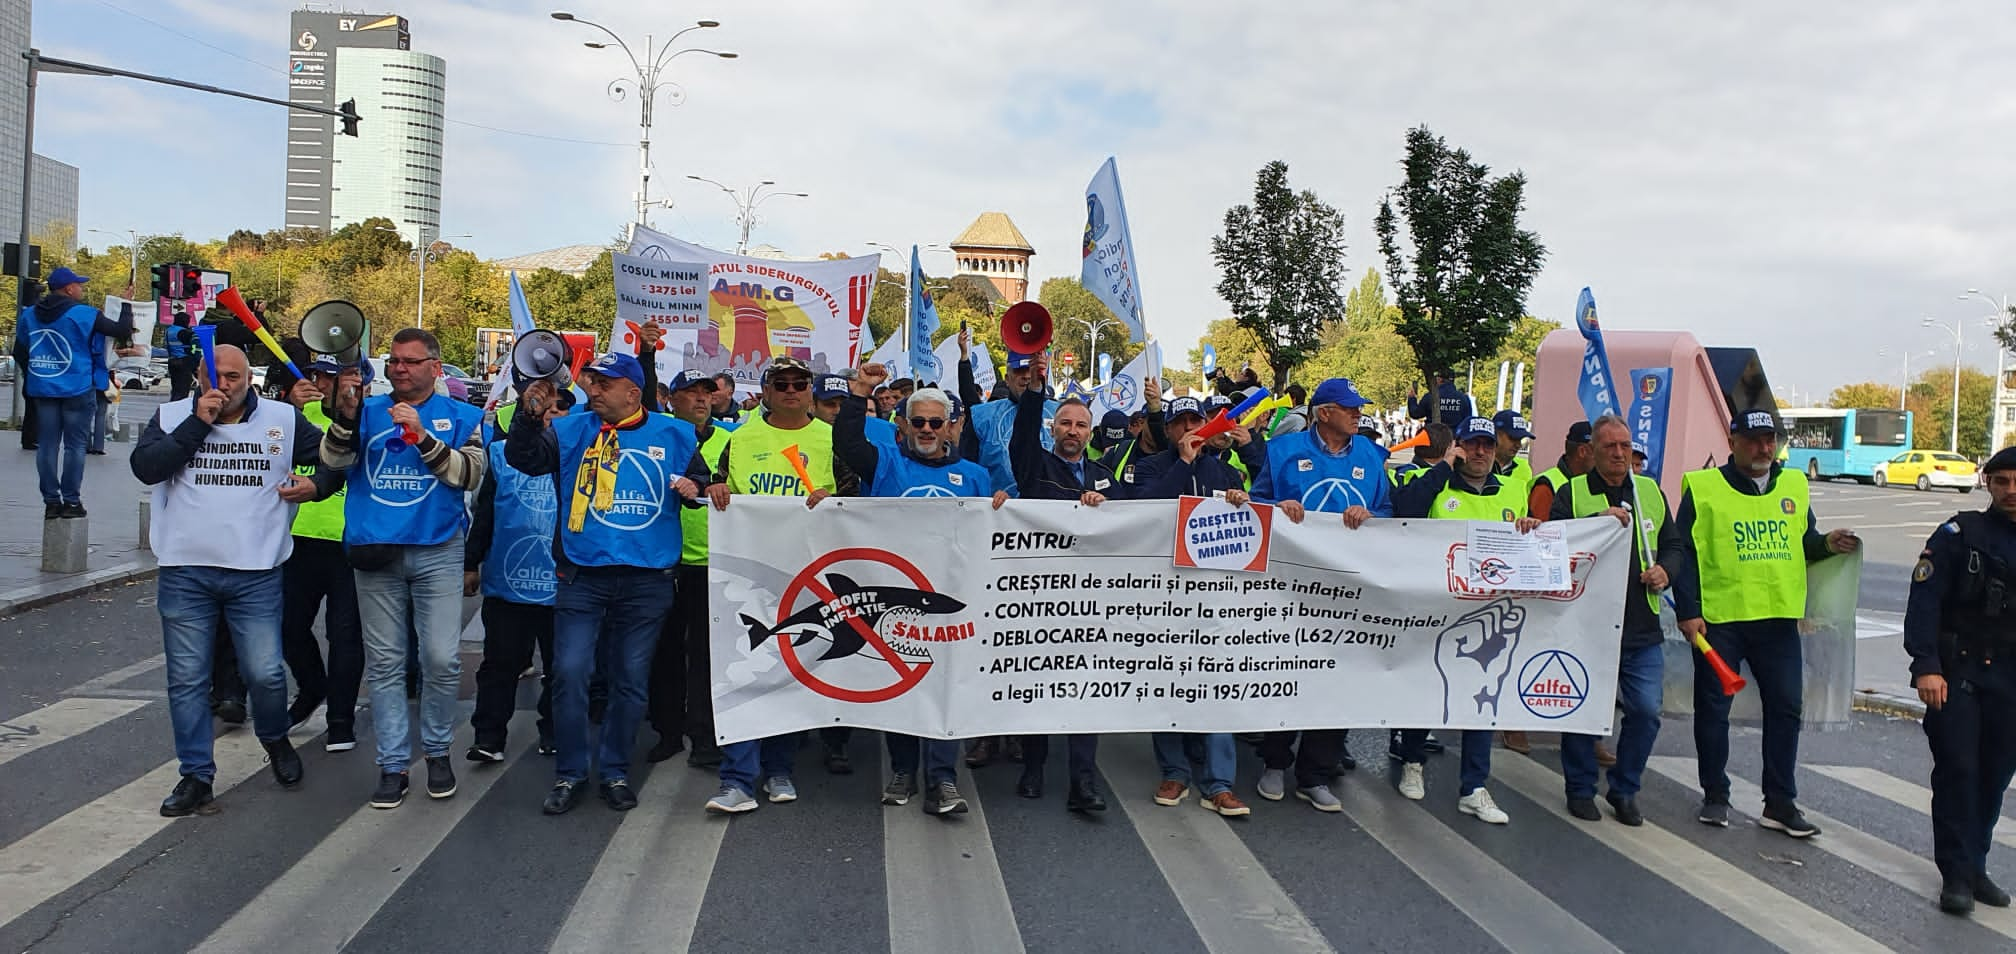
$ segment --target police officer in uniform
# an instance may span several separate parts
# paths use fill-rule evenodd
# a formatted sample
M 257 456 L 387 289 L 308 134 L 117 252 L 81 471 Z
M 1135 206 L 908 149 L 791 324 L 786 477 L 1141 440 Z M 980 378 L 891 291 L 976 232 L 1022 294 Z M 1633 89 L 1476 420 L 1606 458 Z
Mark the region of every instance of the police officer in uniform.
M 1803 666 L 1798 624 L 1806 605 L 1806 563 L 1858 549 L 1860 542 L 1850 530 L 1836 529 L 1822 535 L 1815 527 L 1805 475 L 1777 464 L 1777 426 L 1770 412 L 1751 408 L 1736 415 L 1731 424 L 1730 459 L 1726 466 L 1687 473 L 1676 521 L 1683 552 L 1673 584 L 1679 628 L 1689 639 L 1700 633 L 1732 669 L 1748 661 L 1763 706 L 1763 790 L 1766 804 L 1757 824 L 1798 839 L 1819 833 L 1797 808 L 1795 774 L 1803 699 Z M 1694 686 L 1694 731 L 1703 801 L 1697 816 L 1702 824 L 1723 828 L 1729 824 L 1728 715 L 1731 700 L 1697 651 Z
M 1494 414 L 1492 422 L 1497 431 L 1494 472 L 1508 490 L 1517 490 L 1520 497 L 1525 497 L 1533 481 L 1534 475 L 1529 463 L 1518 455 L 1533 435 L 1524 417 L 1509 409 Z
M 1959 513 L 1932 533 L 1914 570 L 1905 622 L 1904 642 L 1916 691 L 1927 708 L 1922 724 L 1934 759 L 1931 781 L 1934 854 L 1943 882 L 1939 900 L 1940 910 L 1957 915 L 1970 914 L 1976 902 L 1996 907 L 2009 907 L 2011 896 L 1988 877 L 1986 859 L 2005 794 L 2016 771 L 2016 649 L 2016 521 L 2016 447 L 1995 453 L 1984 468 L 1991 505 L 1983 511 Z

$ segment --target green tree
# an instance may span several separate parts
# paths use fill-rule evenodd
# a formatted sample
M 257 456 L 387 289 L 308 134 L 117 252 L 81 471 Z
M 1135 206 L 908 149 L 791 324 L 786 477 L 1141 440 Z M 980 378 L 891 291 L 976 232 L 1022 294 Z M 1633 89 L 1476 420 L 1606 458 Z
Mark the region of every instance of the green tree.
M 1218 367 L 1237 377 L 1238 371 L 1249 364 L 1263 381 L 1280 381 L 1285 385 L 1285 370 L 1277 380 L 1276 367 L 1271 364 L 1266 344 L 1260 337 L 1235 318 L 1223 318 L 1210 321 L 1198 347 L 1188 350 L 1186 369 L 1193 371 L 1202 367 L 1202 344 L 1210 343 L 1216 351 Z
M 1212 240 L 1213 255 L 1222 275 L 1216 291 L 1230 304 L 1235 320 L 1259 342 L 1275 389 L 1286 385 L 1289 371 L 1316 350 L 1323 322 L 1337 318 L 1343 311 L 1344 217 L 1310 191 L 1293 192 L 1288 185 L 1288 164 L 1277 160 L 1262 167 L 1256 177 L 1253 204 L 1233 206 L 1224 216 L 1222 233 Z
M 1394 282 L 1401 315 L 1396 330 L 1410 344 L 1424 379 L 1438 367 L 1450 367 L 1496 354 L 1524 313 L 1525 297 L 1544 259 L 1545 249 L 1535 234 L 1519 227 L 1525 180 L 1521 172 L 1493 178 L 1487 165 L 1473 161 L 1466 151 L 1452 148 L 1423 125 L 1407 132 L 1403 180 L 1382 200 L 1374 223 L 1388 278 Z
M 1038 300 L 1052 316 L 1055 325 L 1052 349 L 1057 354 L 1069 353 L 1075 356 L 1074 375 L 1080 379 L 1097 377 L 1090 335 L 1086 323 L 1096 325 L 1103 321 L 1098 338 L 1098 351 L 1112 356 L 1112 368 L 1116 374 L 1145 349 L 1145 343 L 1131 342 L 1125 327 L 1102 302 L 1074 277 L 1056 277 L 1045 280 L 1039 289 Z
M 1832 408 L 1889 408 L 1898 406 L 1899 394 L 1896 386 L 1870 381 L 1839 385 L 1827 397 L 1826 406 Z
M 1950 368 L 1923 370 L 1912 383 L 1907 394 L 1906 407 L 1913 412 L 1914 448 L 1947 449 L 1952 423 L 1952 372 Z M 1992 417 L 1994 383 L 1992 374 L 1970 367 L 1962 367 L 1960 384 L 1958 452 L 1975 460 L 1983 460 L 1990 452 L 1988 431 Z

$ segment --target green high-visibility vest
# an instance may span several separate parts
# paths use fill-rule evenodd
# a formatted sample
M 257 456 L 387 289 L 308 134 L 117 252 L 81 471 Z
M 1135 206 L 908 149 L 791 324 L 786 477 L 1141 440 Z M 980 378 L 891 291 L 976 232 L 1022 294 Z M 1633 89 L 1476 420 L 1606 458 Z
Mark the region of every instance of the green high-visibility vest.
M 1691 534 L 1698 558 L 1703 618 L 1710 623 L 1801 618 L 1806 602 L 1806 566 L 1803 544 L 1810 506 L 1807 479 L 1798 471 L 1782 470 L 1763 495 L 1748 495 L 1731 486 L 1721 470 L 1713 468 L 1687 473 L 1682 483 L 1693 502 L 1695 517 Z
M 730 493 L 808 497 L 813 489 L 838 490 L 834 474 L 831 427 L 816 417 L 797 431 L 774 428 L 763 415 L 752 415 L 734 432 L 728 449 Z M 794 444 L 815 487 L 806 489 L 782 451 Z
M 1552 490 L 1558 493 L 1564 483 L 1572 479 L 1557 465 L 1541 473 L 1534 479 L 1535 483 L 1544 483 Z
M 1641 475 L 1632 475 L 1637 489 L 1636 502 L 1642 508 L 1631 546 L 1640 553 L 1640 567 L 1649 567 L 1656 562 L 1656 541 L 1666 518 L 1666 504 L 1657 482 Z M 1579 518 L 1597 515 L 1611 507 L 1608 498 L 1594 491 L 1590 484 L 1590 474 L 1570 480 L 1567 487 L 1574 517 Z M 1660 608 L 1657 594 L 1648 589 L 1645 594 L 1652 611 L 1656 614 Z M 1649 553 L 1646 542 L 1648 534 L 1654 548 Z
M 292 534 L 299 537 L 340 542 L 343 538 L 346 486 L 324 500 L 307 502 L 298 506 L 292 526 Z M 308 420 L 326 431 L 330 424 L 330 419 L 324 411 L 320 401 L 307 404 L 302 413 Z M 294 473 L 311 478 L 317 467 L 308 465 L 294 467 Z
M 1511 463 L 1510 473 L 1498 473 L 1494 463 L 1494 472 L 1505 489 L 1512 492 L 1523 501 L 1528 495 L 1534 476 L 1530 466 L 1524 458 L 1515 457 Z
M 1514 522 L 1523 514 L 1524 502 L 1517 488 L 1509 488 L 1502 483 L 1488 495 L 1456 490 L 1447 485 L 1434 499 L 1429 514 L 1430 518 L 1472 520 L 1494 522 Z M 1452 477 L 1452 484 L 1461 477 Z
M 682 529 L 682 544 L 681 563 L 687 565 L 704 566 L 708 563 L 709 544 L 708 515 L 710 506 L 695 508 L 681 506 L 679 512 Z M 709 436 L 700 444 L 700 452 L 711 467 L 717 466 L 723 447 L 729 444 L 730 431 L 717 423 L 710 430 Z

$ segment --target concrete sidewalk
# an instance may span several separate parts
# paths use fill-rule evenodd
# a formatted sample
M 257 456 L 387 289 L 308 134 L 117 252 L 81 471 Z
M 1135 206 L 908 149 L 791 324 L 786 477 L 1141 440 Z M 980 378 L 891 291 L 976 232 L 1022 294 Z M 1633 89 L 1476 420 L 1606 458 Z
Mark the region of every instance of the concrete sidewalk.
M 0 431 L 0 616 L 10 615 L 102 586 L 111 585 L 153 573 L 155 565 L 151 552 L 144 549 L 139 538 L 139 505 L 147 490 L 132 476 L 128 463 L 133 444 L 108 440 L 106 456 L 87 456 L 83 500 L 88 512 L 90 544 L 86 572 L 74 574 L 43 573 L 40 568 L 43 525 L 43 505 L 32 451 L 21 450 L 18 431 Z

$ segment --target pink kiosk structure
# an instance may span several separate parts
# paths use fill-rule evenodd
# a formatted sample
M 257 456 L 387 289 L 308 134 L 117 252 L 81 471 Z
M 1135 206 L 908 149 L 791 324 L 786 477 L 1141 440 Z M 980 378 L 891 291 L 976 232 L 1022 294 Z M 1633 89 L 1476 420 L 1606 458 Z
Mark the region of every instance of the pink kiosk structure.
M 1660 484 L 1671 510 L 1677 511 L 1686 472 L 1724 464 L 1728 456 L 1728 424 L 1735 410 L 1761 408 L 1778 413 L 1768 380 L 1753 348 L 1704 348 L 1689 332 L 1605 330 L 1603 336 L 1622 411 L 1630 407 L 1632 369 L 1670 366 L 1669 416 Z M 1862 556 L 1836 556 L 1808 568 L 1809 592 L 1807 613 L 1801 624 L 1805 673 L 1804 719 L 1807 728 L 1846 728 L 1855 690 L 1855 601 Z M 1563 451 L 1568 427 L 1585 417 L 1577 395 L 1584 339 L 1571 327 L 1549 333 L 1537 353 L 1529 461 L 1536 473 L 1553 465 Z M 1679 636 L 1670 606 L 1662 606 L 1661 619 L 1665 632 L 1664 711 L 1689 716 L 1693 711 L 1694 652 Z M 1732 705 L 1732 719 L 1754 724 L 1761 716 L 1755 688 L 1745 688 Z M 1817 513 L 1821 531 L 1832 528 L 1823 509 Z

